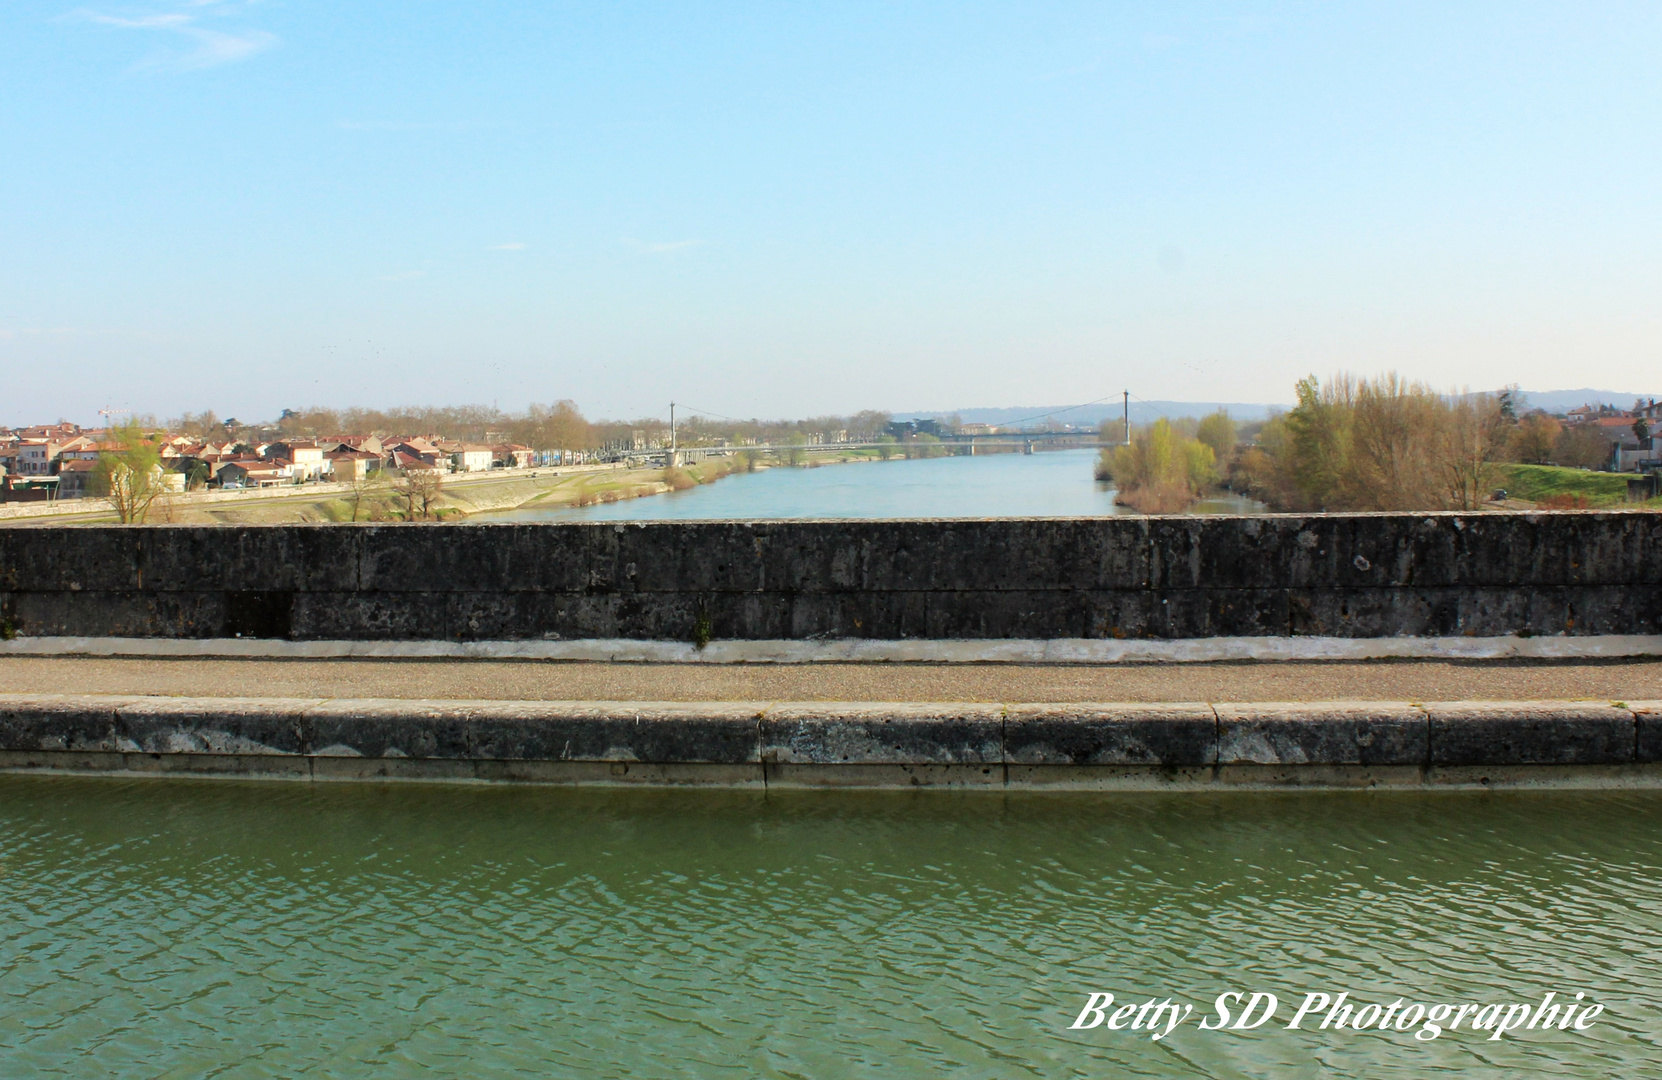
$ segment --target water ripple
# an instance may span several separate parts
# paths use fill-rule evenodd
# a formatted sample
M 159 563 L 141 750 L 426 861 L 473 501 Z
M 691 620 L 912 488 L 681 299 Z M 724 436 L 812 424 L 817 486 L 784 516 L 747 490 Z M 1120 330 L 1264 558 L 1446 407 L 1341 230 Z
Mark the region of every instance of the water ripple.
M 1641 794 L 1479 793 L 1149 797 L 601 792 L 0 778 L 0 1076 L 684 1076 L 1249 1077 L 1547 1073 L 1637 1075 L 1659 1056 L 1655 1003 L 1662 995 L 1662 798 Z M 1088 990 L 1113 990 L 1122 1000 L 1173 997 L 1204 1009 L 1223 990 L 1270 990 L 1283 997 L 1283 1021 L 1302 992 L 1348 990 L 1363 1001 L 1524 1001 L 1552 989 L 1604 1002 L 1606 1015 L 1590 1033 L 1537 1033 L 1493 1043 L 1462 1032 L 1424 1044 L 1399 1033 L 1197 1032 L 1192 1023 L 1158 1044 L 1142 1033 L 1065 1030 Z

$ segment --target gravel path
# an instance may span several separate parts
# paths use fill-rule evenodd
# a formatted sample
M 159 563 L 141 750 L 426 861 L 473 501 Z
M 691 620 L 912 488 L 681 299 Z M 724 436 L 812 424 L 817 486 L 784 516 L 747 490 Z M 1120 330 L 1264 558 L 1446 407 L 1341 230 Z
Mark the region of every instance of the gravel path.
M 1409 701 L 1573 699 L 1636 701 L 1662 699 L 1662 660 L 1587 662 L 1525 661 L 1421 661 L 1237 663 L 1109 666 L 962 664 L 666 665 L 547 662 L 344 660 L 118 659 L 0 657 L 0 692 L 75 693 L 197 696 L 356 697 L 530 700 L 970 701 L 1043 702 L 1404 700 Z

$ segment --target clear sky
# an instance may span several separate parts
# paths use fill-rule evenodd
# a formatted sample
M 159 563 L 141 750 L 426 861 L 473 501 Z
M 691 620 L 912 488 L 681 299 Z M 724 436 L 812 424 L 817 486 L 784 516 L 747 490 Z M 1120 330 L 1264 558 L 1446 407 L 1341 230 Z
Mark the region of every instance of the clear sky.
M 435 0 L 87 0 L 6 0 L 0 12 L 0 423 L 96 417 L 101 406 L 269 418 L 285 406 L 577 402 L 592 415 L 652 415 L 672 399 L 738 416 L 1080 402 L 1129 389 L 1142 398 L 1285 401 L 1302 373 L 1394 368 L 1443 386 L 1662 390 L 1662 5 L 1584 3 L 648 4 Z

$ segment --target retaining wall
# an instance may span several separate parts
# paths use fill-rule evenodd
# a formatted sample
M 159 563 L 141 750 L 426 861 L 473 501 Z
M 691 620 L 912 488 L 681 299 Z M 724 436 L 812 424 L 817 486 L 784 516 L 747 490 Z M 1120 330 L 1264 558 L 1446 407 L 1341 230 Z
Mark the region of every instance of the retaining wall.
M 1519 784 L 1656 785 L 1662 781 L 1662 703 L 1531 702 L 1232 704 L 1079 704 L 703 703 L 205 699 L 0 694 L 0 770 L 232 775 L 324 779 L 412 779 L 760 786 L 879 786 L 1058 787 L 1515 785 Z
M 1161 639 L 1293 635 L 1336 637 L 1656 634 L 1662 631 L 1662 515 L 1644 512 L 1588 512 L 1046 519 L 343 526 L 339 525 L 0 528 L 0 617 L 12 631 L 31 636 L 373 640 L 488 640 Z

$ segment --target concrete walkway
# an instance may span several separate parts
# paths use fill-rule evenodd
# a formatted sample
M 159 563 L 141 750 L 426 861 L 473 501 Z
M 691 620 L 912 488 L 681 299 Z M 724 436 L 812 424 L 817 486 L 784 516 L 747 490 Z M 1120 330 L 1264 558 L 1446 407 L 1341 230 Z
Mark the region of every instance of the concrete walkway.
M 214 697 L 360 698 L 579 701 L 1139 702 L 1656 700 L 1662 698 L 1662 659 L 1596 662 L 1403 660 L 1356 662 L 1209 663 L 1170 665 L 858 664 L 745 665 L 679 665 L 522 661 L 111 659 L 0 656 L 0 693 L 115 694 Z

